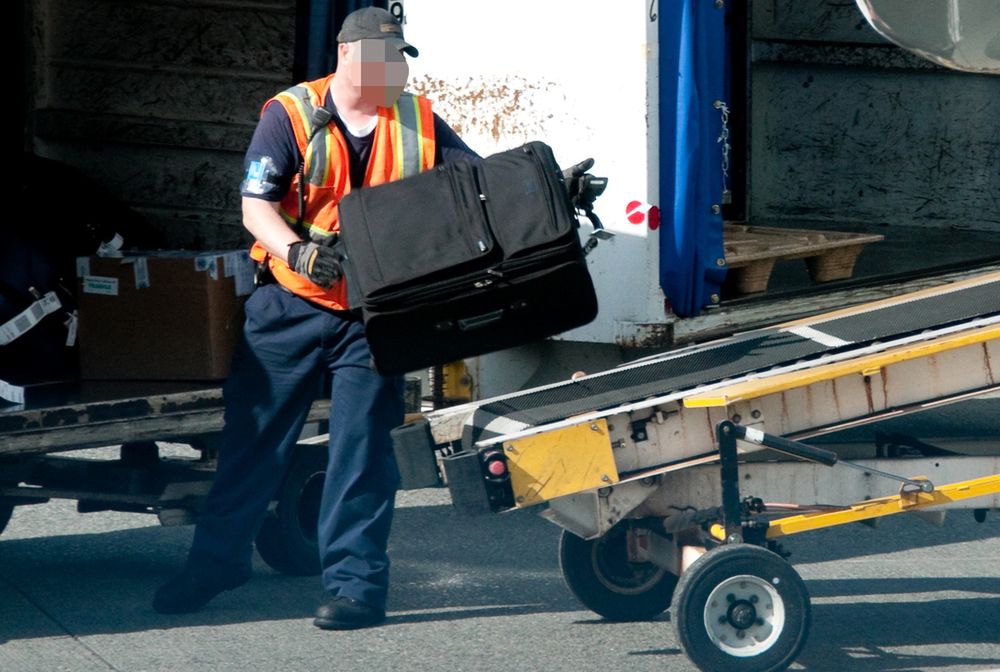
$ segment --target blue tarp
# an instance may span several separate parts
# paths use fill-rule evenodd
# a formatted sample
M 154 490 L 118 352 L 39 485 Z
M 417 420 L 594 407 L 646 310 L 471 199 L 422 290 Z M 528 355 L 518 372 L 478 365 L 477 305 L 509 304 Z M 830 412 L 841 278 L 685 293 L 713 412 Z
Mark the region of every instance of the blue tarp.
M 674 313 L 680 316 L 697 315 L 703 307 L 713 304 L 712 295 L 718 296 L 725 273 L 722 233 L 722 215 L 713 213 L 712 206 L 722 203 L 722 149 L 718 141 L 721 128 L 721 111 L 713 105 L 716 100 L 728 101 L 728 37 L 725 23 L 726 11 L 717 7 L 714 0 L 662 0 L 658 3 L 660 114 L 660 285 Z

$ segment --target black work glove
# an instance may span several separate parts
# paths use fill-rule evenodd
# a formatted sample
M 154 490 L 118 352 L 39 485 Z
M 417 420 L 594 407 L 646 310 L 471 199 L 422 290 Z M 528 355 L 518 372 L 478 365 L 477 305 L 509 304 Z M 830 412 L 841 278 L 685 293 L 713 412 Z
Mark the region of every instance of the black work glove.
M 583 186 L 583 177 L 594 164 L 594 159 L 589 158 L 562 171 L 562 173 L 567 191 L 571 201 L 575 203 L 580 196 Z
M 305 241 L 300 241 L 289 245 L 287 258 L 289 267 L 299 274 L 304 276 L 314 283 L 324 288 L 330 288 L 343 277 L 343 271 L 339 256 L 332 246 L 336 241 L 336 235 L 331 235 L 321 244 Z

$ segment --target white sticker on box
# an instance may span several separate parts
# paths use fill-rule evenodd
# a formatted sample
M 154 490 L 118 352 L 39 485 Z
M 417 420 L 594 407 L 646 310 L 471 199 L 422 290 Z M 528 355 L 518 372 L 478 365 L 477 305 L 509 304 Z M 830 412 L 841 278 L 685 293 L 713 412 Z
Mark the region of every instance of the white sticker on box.
M 97 255 L 103 257 L 116 257 L 121 256 L 120 250 L 123 245 L 124 240 L 120 234 L 116 233 L 110 241 L 102 242 L 96 252 Z
M 230 267 L 232 270 L 234 288 L 236 292 L 236 296 L 246 296 L 253 292 L 254 264 L 253 260 L 247 252 L 235 252 L 226 257 L 226 271 L 228 275 Z
M 78 257 L 76 260 L 76 277 L 81 278 L 90 274 L 90 261 L 89 257 Z
M 24 388 L 9 383 L 1 379 L 0 380 L 0 398 L 15 404 L 24 404 Z
M 98 294 L 113 296 L 118 296 L 118 279 L 113 277 L 88 275 L 83 278 L 83 293 Z
M 224 273 L 225 277 L 235 277 L 238 272 L 238 267 L 240 263 L 240 256 L 242 252 L 237 251 L 233 252 L 230 252 L 223 255 L 224 269 Z
M 198 271 L 207 271 L 213 280 L 218 280 L 218 261 L 216 256 L 203 256 L 195 258 L 195 269 Z
M 234 293 L 236 297 L 246 296 L 252 293 L 253 285 L 252 281 L 248 283 L 242 280 L 244 276 L 241 274 L 236 276 L 236 281 L 234 289 Z
M 135 285 L 136 289 L 150 288 L 148 264 L 146 258 L 142 257 L 134 258 L 133 270 L 134 270 Z
M 77 311 L 74 310 L 68 317 L 65 323 L 64 323 L 67 329 L 66 347 L 72 347 L 75 343 L 77 337 L 78 323 L 78 316 Z

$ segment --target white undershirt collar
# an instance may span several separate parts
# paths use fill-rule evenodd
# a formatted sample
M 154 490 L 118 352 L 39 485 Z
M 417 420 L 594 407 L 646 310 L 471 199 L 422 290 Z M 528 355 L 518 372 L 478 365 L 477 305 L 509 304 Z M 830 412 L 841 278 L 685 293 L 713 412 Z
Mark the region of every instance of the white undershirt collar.
M 377 115 L 372 117 L 368 123 L 363 126 L 359 127 L 352 126 L 342 119 L 345 127 L 352 136 L 362 138 L 370 134 L 376 127 L 378 117 Z

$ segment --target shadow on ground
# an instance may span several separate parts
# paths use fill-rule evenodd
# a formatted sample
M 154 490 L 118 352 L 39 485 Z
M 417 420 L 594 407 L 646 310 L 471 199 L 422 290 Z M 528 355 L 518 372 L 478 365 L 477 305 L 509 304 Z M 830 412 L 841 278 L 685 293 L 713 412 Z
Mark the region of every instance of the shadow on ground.
M 153 591 L 182 566 L 193 529 L 148 527 L 111 532 L 0 541 L 0 642 L 23 638 L 127 632 L 184 626 L 308 618 L 325 597 L 318 577 L 281 576 L 256 559 L 254 580 L 239 589 L 221 595 L 200 613 L 168 617 L 153 612 L 149 605 Z M 393 562 L 389 622 L 406 623 L 580 609 L 562 582 L 556 558 L 559 529 L 532 515 L 519 515 L 464 518 L 445 506 L 399 508 L 396 515 L 390 553 Z

